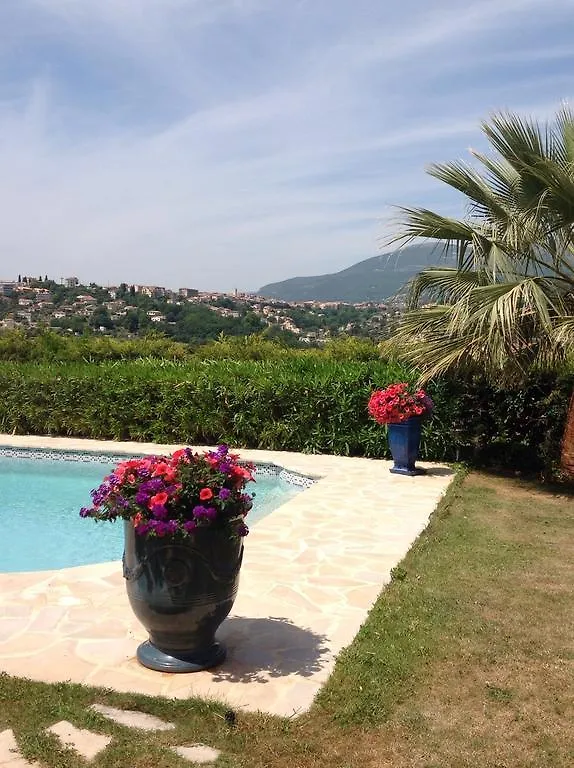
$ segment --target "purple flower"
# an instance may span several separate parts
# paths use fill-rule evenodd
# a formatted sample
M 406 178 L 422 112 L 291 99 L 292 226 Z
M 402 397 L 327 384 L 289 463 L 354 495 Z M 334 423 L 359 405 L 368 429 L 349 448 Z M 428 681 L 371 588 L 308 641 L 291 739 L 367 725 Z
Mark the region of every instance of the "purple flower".
M 213 520 L 217 517 L 217 509 L 213 507 L 206 507 L 202 505 L 198 505 L 192 509 L 193 515 L 196 519 L 200 519 Z
M 227 474 L 231 471 L 232 467 L 232 466 L 231 462 L 227 461 L 225 461 L 220 463 L 219 467 L 219 471 L 225 474 Z
M 125 509 L 129 508 L 130 504 L 128 500 L 124 497 L 120 495 L 118 495 L 115 500 L 115 504 L 119 507 L 123 509 Z
M 227 488 L 221 488 L 218 495 L 221 500 L 228 500 L 231 495 L 231 491 Z
M 136 526 L 135 530 L 136 534 L 140 535 L 144 535 L 148 533 L 148 532 L 151 528 L 151 524 L 148 522 L 143 522 Z
M 197 523 L 194 521 L 186 521 L 183 525 L 184 530 L 188 533 L 192 533 L 197 527 Z
M 151 530 L 155 532 L 157 536 L 163 536 L 175 533 L 178 528 L 178 521 L 172 520 L 166 522 L 158 520 L 150 521 L 149 525 Z
M 110 487 L 107 483 L 102 483 L 99 488 L 91 490 L 91 495 L 93 502 L 94 506 L 99 506 L 105 501 L 106 501 L 110 494 L 112 489 Z
M 150 521 L 149 525 L 151 530 L 155 532 L 157 536 L 163 536 L 169 532 L 168 524 L 160 520 L 156 520 L 154 521 Z
M 91 516 L 91 509 L 84 507 L 80 509 L 80 517 L 85 518 Z
M 216 453 L 220 456 L 226 456 L 229 450 L 229 446 L 226 444 L 221 443 L 218 447 L 217 446 Z
M 150 495 L 158 492 L 163 489 L 163 482 L 161 478 L 154 478 L 141 484 L 140 491 L 142 491 L 150 494 Z
M 146 506 L 148 501 L 149 501 L 150 496 L 145 492 L 141 489 L 137 492 L 137 493 L 135 497 L 135 503 L 141 506 Z
M 162 520 L 167 516 L 167 508 L 163 505 L 159 504 L 155 504 L 151 509 L 151 511 L 155 518 Z
M 238 535 L 243 537 L 248 535 L 249 531 L 249 528 L 243 523 L 241 523 L 238 527 L 237 529 Z

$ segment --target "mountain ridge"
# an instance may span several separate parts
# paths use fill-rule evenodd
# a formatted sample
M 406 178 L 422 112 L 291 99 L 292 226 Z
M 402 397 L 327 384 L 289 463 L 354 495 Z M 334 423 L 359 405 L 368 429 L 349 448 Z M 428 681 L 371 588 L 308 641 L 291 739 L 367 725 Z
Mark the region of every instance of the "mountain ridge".
M 435 245 L 419 245 L 409 246 L 360 261 L 338 272 L 323 275 L 296 277 L 264 285 L 257 292 L 259 296 L 290 301 L 340 301 L 352 303 L 359 303 L 365 301 L 385 301 L 399 293 L 412 278 L 423 269 L 437 264 L 452 265 L 452 260 L 444 257 Z

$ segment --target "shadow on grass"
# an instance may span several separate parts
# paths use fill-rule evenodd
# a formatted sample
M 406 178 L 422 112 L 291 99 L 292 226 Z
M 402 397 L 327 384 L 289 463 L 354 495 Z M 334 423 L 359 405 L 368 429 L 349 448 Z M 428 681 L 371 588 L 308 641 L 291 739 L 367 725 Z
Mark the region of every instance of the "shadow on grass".
M 450 477 L 454 476 L 457 472 L 453 469 L 448 467 L 425 467 L 425 476 Z
M 509 481 L 511 489 L 513 487 L 524 491 L 528 491 L 534 493 L 540 493 L 559 498 L 574 496 L 574 478 L 565 477 L 561 482 L 556 480 L 545 480 L 536 474 L 526 472 L 522 473 L 517 471 L 507 470 L 490 467 L 479 467 L 474 470 L 474 474 L 477 478 L 494 479 L 502 481 Z
M 230 617 L 222 624 L 217 637 L 224 642 L 228 649 L 228 658 L 215 672 L 213 680 L 232 682 L 254 682 L 267 683 L 269 679 L 292 675 L 308 677 L 320 671 L 331 657 L 326 642 L 326 636 L 298 626 L 288 619 L 279 617 L 260 618 L 238 617 Z

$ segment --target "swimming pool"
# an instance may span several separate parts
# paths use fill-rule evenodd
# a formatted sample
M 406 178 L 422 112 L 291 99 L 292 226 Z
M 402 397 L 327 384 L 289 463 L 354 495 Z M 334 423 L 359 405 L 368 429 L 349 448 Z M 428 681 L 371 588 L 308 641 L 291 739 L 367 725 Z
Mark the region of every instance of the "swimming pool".
M 87 456 L 61 452 L 5 451 L 0 457 L 0 523 L 2 535 L 0 550 L 0 572 L 12 572 L 49 570 L 121 559 L 123 548 L 123 521 L 113 523 L 84 520 L 79 517 L 79 509 L 90 503 L 90 490 L 97 487 L 118 461 L 128 457 Z M 256 483 L 249 484 L 248 491 L 255 494 L 253 509 L 246 520 L 250 527 L 313 482 L 308 479 L 283 472 L 273 465 L 257 465 Z

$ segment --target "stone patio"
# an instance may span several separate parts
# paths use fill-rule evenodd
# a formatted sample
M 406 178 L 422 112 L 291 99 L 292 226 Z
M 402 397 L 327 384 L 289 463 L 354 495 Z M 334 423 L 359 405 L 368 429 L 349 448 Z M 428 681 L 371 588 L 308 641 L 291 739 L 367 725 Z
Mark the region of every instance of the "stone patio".
M 389 462 L 355 458 L 241 450 L 241 457 L 258 462 L 270 462 L 320 480 L 252 527 L 246 546 L 239 593 L 232 615 L 223 624 L 218 635 L 229 646 L 227 662 L 215 670 L 185 675 L 172 675 L 145 670 L 135 659 L 136 647 L 147 635 L 130 610 L 118 562 L 51 571 L 0 574 L 0 671 L 47 682 L 69 681 L 130 692 L 184 699 L 192 696 L 213 697 L 239 708 L 289 716 L 306 711 L 332 670 L 336 655 L 351 642 L 384 585 L 389 582 L 391 569 L 399 563 L 422 530 L 455 474 L 449 467 L 421 463 L 429 474 L 411 478 L 389 474 Z M 176 446 L 0 435 L 0 446 L 135 454 L 172 452 Z

